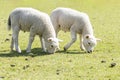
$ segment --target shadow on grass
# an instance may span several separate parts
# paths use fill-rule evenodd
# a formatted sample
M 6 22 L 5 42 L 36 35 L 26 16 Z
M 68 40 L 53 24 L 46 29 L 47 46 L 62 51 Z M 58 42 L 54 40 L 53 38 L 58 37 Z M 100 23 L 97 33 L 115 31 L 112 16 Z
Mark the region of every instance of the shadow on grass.
M 26 50 L 22 50 L 22 53 L 18 53 L 15 51 L 8 52 L 6 51 L 1 51 L 0 53 L 0 57 L 14 57 L 25 56 L 29 56 L 34 57 L 38 56 L 51 55 L 48 53 L 43 52 L 41 48 L 35 48 L 33 49 L 32 49 L 31 53 L 26 53 Z M 76 50 L 69 50 L 67 51 L 62 50 L 55 52 L 58 53 L 63 54 L 61 53 L 66 54 L 88 54 L 86 52 L 82 51 L 81 52 Z
M 4 51 L 1 51 L 0 53 L 0 57 L 14 57 L 25 56 L 29 56 L 34 57 L 38 56 L 51 55 L 48 53 L 43 52 L 41 48 L 35 48 L 33 49 L 32 49 L 31 53 L 26 53 L 26 50 L 22 50 L 22 53 L 18 53 L 15 51 L 8 52 Z
M 70 54 L 88 54 L 84 51 L 80 51 L 82 52 L 75 50 L 66 50 L 68 51 L 60 50 L 62 51 L 57 51 L 57 53 Z

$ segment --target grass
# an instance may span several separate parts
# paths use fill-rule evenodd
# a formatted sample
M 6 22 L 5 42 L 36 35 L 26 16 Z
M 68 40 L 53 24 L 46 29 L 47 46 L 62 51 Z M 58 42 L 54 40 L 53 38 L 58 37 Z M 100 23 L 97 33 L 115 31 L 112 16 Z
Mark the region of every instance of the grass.
M 119 80 L 120 78 L 120 48 L 119 50 L 120 42 L 120 36 L 119 38 L 120 30 L 120 19 L 119 21 L 120 15 L 120 0 L 89 0 L 36 0 L 23 0 L 19 1 L 13 0 L 0 0 L 0 53 L 0 80 Z M 86 12 L 89 16 L 92 24 L 94 28 L 94 32 L 95 36 L 102 39 L 95 48 L 95 51 L 91 54 L 86 53 L 80 50 L 79 45 L 79 36 L 77 41 L 73 44 L 67 52 L 63 52 L 63 47 L 70 39 L 69 32 L 65 33 L 61 31 L 59 34 L 59 38 L 64 40 L 64 41 L 60 43 L 61 51 L 54 53 L 56 54 L 51 54 L 51 55 L 43 53 L 40 47 L 40 44 L 39 39 L 37 36 L 35 39 L 32 46 L 32 53 L 28 54 L 25 51 L 28 41 L 28 39 L 29 33 L 20 32 L 19 39 L 20 46 L 22 50 L 22 54 L 19 54 L 14 51 L 15 52 L 10 52 L 10 47 L 9 49 L 11 38 L 11 31 L 7 31 L 7 20 L 8 16 L 11 11 L 12 10 L 17 7 L 32 7 L 40 10 L 45 12 L 49 14 L 54 9 L 60 6 L 65 7 L 69 7 L 81 11 Z M 117 64 L 113 67 L 111 67 L 112 62 Z

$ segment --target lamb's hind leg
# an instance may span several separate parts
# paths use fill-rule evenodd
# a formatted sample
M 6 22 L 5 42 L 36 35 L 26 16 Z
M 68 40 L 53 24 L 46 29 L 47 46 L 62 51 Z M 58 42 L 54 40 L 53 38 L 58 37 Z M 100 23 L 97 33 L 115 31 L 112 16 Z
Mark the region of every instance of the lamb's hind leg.
M 13 27 L 13 31 L 11 44 L 11 50 L 13 50 L 15 44 L 15 48 L 18 53 L 21 53 L 21 49 L 19 48 L 18 39 L 19 32 L 20 30 L 18 26 L 14 26 L 16 27 Z
M 76 41 L 77 37 L 77 35 L 75 31 L 74 32 L 74 27 L 70 29 L 71 35 L 71 41 L 65 45 L 64 50 L 65 51 Z

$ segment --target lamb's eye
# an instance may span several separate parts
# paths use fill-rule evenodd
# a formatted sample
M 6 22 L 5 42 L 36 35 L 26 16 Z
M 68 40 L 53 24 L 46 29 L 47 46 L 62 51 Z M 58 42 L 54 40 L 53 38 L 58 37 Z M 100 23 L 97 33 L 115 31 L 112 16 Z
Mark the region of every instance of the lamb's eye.
M 88 46 L 89 45 L 92 43 L 88 42 Z
M 52 45 L 49 47 L 53 48 L 55 46 Z

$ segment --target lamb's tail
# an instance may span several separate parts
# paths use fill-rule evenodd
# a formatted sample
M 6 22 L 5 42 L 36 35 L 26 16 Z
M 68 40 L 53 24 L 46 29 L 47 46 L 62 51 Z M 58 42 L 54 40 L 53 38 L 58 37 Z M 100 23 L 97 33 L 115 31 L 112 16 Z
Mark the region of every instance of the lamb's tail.
M 12 29 L 11 28 L 11 20 L 9 15 L 8 21 L 7 25 L 8 23 L 8 30 Z

